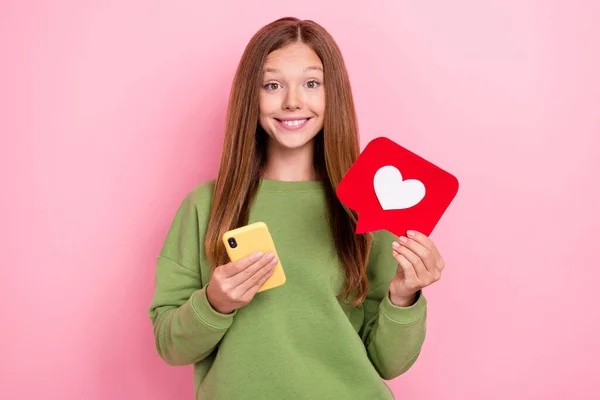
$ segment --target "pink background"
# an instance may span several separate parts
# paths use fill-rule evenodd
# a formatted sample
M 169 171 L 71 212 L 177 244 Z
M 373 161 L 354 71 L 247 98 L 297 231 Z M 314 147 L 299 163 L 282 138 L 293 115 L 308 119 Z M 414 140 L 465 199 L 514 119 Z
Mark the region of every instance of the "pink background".
M 287 14 L 317 20 L 332 33 L 343 50 L 351 76 L 360 120 L 363 147 L 374 136 L 387 136 L 456 175 L 462 184 L 458 195 L 432 235 L 448 265 L 442 280 L 426 291 L 430 306 L 428 337 L 421 358 L 408 373 L 390 383 L 399 399 L 589 399 L 598 398 L 599 318 L 597 295 L 600 278 L 598 253 L 600 142 L 600 6 L 595 1 L 374 1 L 349 5 L 347 1 L 256 2 L 144 1 L 3 1 L 0 6 L 0 81 L 1 265 L 0 396 L 5 399 L 190 399 L 193 395 L 191 367 L 169 367 L 157 357 L 147 310 L 152 296 L 155 258 L 180 200 L 198 182 L 215 176 L 222 137 L 226 102 L 234 69 L 250 36 L 264 24 Z

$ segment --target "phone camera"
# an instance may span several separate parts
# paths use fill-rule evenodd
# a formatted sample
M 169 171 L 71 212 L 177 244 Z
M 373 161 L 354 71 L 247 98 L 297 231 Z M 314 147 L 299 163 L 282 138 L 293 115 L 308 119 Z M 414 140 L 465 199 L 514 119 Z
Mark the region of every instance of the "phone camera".
M 237 243 L 234 237 L 228 239 L 228 243 L 231 248 L 235 248 L 237 247 Z

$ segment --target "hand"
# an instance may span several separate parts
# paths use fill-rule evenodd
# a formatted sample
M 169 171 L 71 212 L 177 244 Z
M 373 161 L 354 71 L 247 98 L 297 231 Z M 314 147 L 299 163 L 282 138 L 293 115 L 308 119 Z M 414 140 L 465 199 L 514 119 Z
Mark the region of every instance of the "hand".
M 414 301 L 416 293 L 423 288 L 428 286 L 437 281 L 441 278 L 441 273 L 445 266 L 445 264 L 434 243 L 425 235 L 419 232 L 409 230 L 406 237 L 402 236 L 392 244 L 394 257 L 398 262 L 398 266 L 396 274 L 392 280 L 390 286 L 390 298 L 393 303 L 400 306 L 410 306 Z
M 215 268 L 207 288 L 207 298 L 212 307 L 218 312 L 224 314 L 228 314 L 248 304 L 257 292 L 272 274 L 277 263 L 273 253 L 268 253 L 263 255 L 259 253 L 253 253 L 235 262 L 232 262 Z

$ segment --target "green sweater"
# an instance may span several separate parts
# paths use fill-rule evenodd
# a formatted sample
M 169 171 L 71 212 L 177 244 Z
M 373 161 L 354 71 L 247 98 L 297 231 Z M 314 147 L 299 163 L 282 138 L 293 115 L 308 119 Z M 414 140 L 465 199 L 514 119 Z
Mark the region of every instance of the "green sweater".
M 394 399 L 393 393 L 382 379 L 390 380 L 407 371 L 417 359 L 425 338 L 426 326 L 426 299 L 420 291 L 415 303 L 408 307 L 397 307 L 391 303 L 387 293 L 398 264 L 393 257 L 391 243 L 396 237 L 384 230 L 376 232 L 368 267 L 369 289 L 367 298 L 360 308 L 351 309 L 336 298 L 344 284 L 342 271 L 327 222 L 325 192 L 319 181 L 287 182 L 263 180 L 250 214 L 250 223 L 262 221 L 268 225 L 287 278 L 284 285 L 257 294 L 249 304 L 226 315 L 212 309 L 205 292 L 211 269 L 202 246 L 208 220 L 214 181 L 203 182 L 189 193 L 180 205 L 157 260 L 154 296 L 149 312 L 153 327 L 158 354 L 170 365 L 194 364 L 195 398 L 205 400 L 237 400 Z

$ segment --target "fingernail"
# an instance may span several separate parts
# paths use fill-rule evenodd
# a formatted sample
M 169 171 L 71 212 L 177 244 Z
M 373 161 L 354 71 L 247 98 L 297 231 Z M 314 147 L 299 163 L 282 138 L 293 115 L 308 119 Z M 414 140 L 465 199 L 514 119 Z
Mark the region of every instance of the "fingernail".
M 271 260 L 271 262 L 273 265 L 277 264 L 278 261 L 277 258 L 273 258 L 275 259 Z
M 271 259 L 275 256 L 274 255 L 273 253 L 267 253 L 266 258 L 270 260 Z
M 400 244 L 397 242 L 395 240 L 392 244 L 393 247 L 396 248 L 400 247 Z
M 257 257 L 261 257 L 263 253 L 261 252 L 256 252 L 255 254 L 254 252 L 254 257 L 259 258 Z
M 415 232 L 411 230 L 408 230 L 407 233 L 407 235 L 412 237 L 413 236 L 415 235 Z
M 401 238 L 399 238 L 401 242 L 406 243 L 408 239 L 406 237 L 402 236 L 399 237 Z

